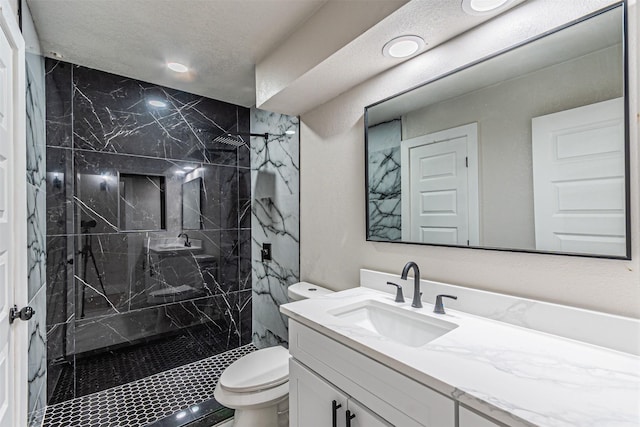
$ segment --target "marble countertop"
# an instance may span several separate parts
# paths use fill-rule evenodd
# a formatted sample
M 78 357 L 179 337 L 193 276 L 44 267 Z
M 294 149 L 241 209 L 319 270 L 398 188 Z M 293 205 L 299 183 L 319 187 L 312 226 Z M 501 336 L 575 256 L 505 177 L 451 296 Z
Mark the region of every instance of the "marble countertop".
M 640 426 L 640 357 L 448 309 L 445 315 L 432 314 L 433 305 L 425 303 L 422 309 L 411 308 L 409 299 L 405 304 L 395 303 L 391 294 L 360 287 L 318 298 L 281 305 L 281 312 L 293 319 L 322 333 L 413 379 L 495 419 L 512 426 L 578 426 L 582 427 L 627 426 Z M 421 347 L 405 346 L 353 325 L 329 313 L 333 309 L 356 303 L 365 299 L 373 300 L 412 311 L 417 311 L 459 325 L 455 329 Z

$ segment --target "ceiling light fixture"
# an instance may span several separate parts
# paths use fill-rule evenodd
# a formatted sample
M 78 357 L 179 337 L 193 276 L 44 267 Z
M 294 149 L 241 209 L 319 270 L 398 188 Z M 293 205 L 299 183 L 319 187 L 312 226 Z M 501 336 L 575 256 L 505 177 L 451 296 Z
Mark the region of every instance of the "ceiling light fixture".
M 504 9 L 507 5 L 513 2 L 515 0 L 462 0 L 462 8 L 464 12 L 470 15 L 483 15 L 487 14 L 494 13 L 500 9 Z
M 169 62 L 168 64 L 167 62 L 167 67 L 174 72 L 183 73 L 187 72 L 189 69 L 186 65 L 176 62 Z
M 167 103 L 163 101 L 153 99 L 148 101 L 148 104 L 154 107 L 161 108 L 167 107 Z
M 408 57 L 422 50 L 426 45 L 424 41 L 421 37 L 413 35 L 407 35 L 405 36 L 397 37 L 386 43 L 383 48 L 383 55 L 388 57 L 397 58 L 403 58 Z

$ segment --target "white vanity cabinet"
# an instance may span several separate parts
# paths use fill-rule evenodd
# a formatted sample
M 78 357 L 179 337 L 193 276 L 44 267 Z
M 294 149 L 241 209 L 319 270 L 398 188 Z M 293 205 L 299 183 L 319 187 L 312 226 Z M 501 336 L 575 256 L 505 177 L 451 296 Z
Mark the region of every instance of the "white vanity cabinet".
M 328 383 L 294 360 L 291 359 L 289 383 L 290 427 L 330 426 L 335 427 L 387 427 L 392 426 L 347 395 Z
M 453 400 L 409 378 L 347 346 L 291 319 L 289 325 L 289 349 L 293 359 L 290 363 L 290 427 L 347 427 L 346 410 L 356 417 L 351 420 L 351 427 L 401 426 L 406 427 L 456 427 L 456 406 Z M 333 423 L 333 400 L 341 407 L 336 410 L 336 424 Z
M 492 421 L 487 418 L 477 414 L 469 410 L 462 406 L 459 406 L 459 422 L 458 427 L 500 427 L 504 424 L 498 424 Z

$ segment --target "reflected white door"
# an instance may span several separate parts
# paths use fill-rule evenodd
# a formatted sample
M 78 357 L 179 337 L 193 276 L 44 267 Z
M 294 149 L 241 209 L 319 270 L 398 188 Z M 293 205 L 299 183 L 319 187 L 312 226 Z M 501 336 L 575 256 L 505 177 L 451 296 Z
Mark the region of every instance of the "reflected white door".
M 619 98 L 532 119 L 534 196 L 536 249 L 541 250 L 619 256 L 626 256 L 625 225 L 625 200 L 624 113 L 623 99 Z
M 19 97 L 24 98 L 24 87 L 16 82 L 24 82 L 24 45 L 7 0 L 1 0 L 0 5 L 0 427 L 13 427 L 26 425 L 26 389 L 27 385 L 26 368 L 27 349 L 25 344 L 28 332 L 26 322 L 16 321 L 12 326 L 9 321 L 10 310 L 14 304 L 26 305 L 26 266 L 23 262 L 26 255 L 26 235 L 23 234 L 26 224 L 25 192 L 26 172 L 24 144 L 24 132 L 19 129 L 17 117 L 25 114 L 24 103 L 19 101 Z M 17 244 L 18 239 L 24 239 L 21 246 Z
M 451 129 L 402 141 L 402 172 L 403 240 L 428 243 L 459 245 L 479 245 L 477 177 L 477 123 Z

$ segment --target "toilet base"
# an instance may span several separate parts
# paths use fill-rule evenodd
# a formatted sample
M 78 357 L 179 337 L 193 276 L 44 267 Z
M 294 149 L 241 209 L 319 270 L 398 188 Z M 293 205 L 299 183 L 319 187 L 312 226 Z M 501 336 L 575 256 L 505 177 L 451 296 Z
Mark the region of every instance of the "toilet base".
M 289 423 L 288 422 L 288 397 L 279 403 L 260 408 L 240 409 L 235 409 L 234 420 L 233 427 L 254 427 L 258 426 L 263 427 L 288 427 Z

